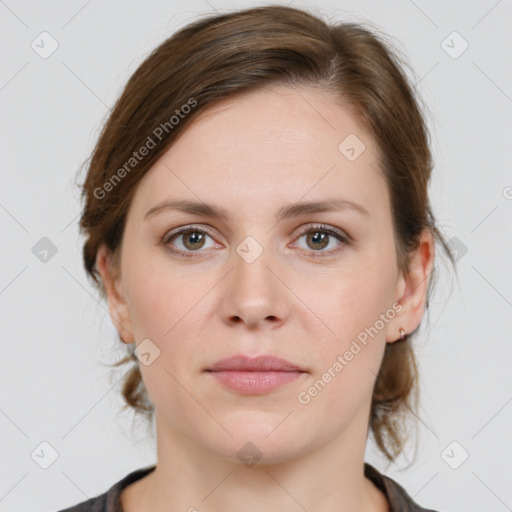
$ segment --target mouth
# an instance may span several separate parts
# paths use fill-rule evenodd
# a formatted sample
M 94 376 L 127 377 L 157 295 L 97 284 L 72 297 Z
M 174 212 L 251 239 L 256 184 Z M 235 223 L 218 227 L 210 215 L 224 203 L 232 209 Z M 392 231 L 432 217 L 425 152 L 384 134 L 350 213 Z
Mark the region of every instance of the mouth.
M 206 370 L 216 381 L 229 390 L 242 395 L 259 395 L 271 392 L 307 374 L 306 370 L 286 360 L 272 356 L 258 356 L 253 358 L 243 355 L 239 355 L 218 361 L 212 366 Z

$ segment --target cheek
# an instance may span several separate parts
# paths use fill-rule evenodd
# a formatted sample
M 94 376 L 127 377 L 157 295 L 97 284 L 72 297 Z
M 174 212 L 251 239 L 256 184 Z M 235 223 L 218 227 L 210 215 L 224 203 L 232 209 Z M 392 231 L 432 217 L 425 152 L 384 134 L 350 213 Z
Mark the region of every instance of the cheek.
M 305 279 L 301 279 L 296 282 L 296 293 L 309 308 L 308 317 L 318 323 L 322 338 L 329 342 L 338 342 L 340 348 L 367 328 L 373 325 L 392 305 L 393 294 L 395 279 L 392 264 L 387 265 L 387 261 L 378 257 L 373 258 L 369 255 L 354 264 L 341 266 L 328 272 L 323 271 Z
M 147 251 L 141 251 L 131 248 L 129 266 L 124 270 L 127 283 L 127 294 L 129 301 L 130 316 L 137 340 L 149 338 L 163 348 L 172 338 L 175 331 L 179 330 L 182 321 L 186 323 L 188 315 L 193 312 L 207 290 L 206 276 L 196 275 L 190 268 L 180 267 L 170 261 L 162 248 L 157 247 Z
M 315 282 L 318 286 L 312 287 L 310 281 L 303 283 L 299 292 L 312 311 L 308 314 L 310 324 L 314 322 L 321 333 L 314 349 L 319 359 L 314 379 L 321 378 L 320 387 L 326 382 L 329 389 L 324 393 L 324 399 L 332 404 L 337 403 L 339 407 L 348 406 L 347 401 L 355 404 L 363 395 L 371 393 L 371 388 L 379 368 L 385 346 L 385 340 L 388 324 L 396 314 L 392 306 L 395 275 L 393 271 L 393 258 L 383 252 L 378 255 L 369 254 L 355 264 L 341 267 L 329 275 L 317 276 Z M 351 389 L 351 396 L 345 396 L 348 389 Z M 342 356 L 342 363 L 338 361 L 338 356 Z
M 142 339 L 149 338 L 159 345 L 164 338 L 164 334 L 173 326 L 173 313 L 179 306 L 179 301 L 175 298 L 179 295 L 169 287 L 164 279 L 155 279 L 156 276 L 147 273 L 138 277 L 131 283 L 130 304 L 130 316 L 137 341 L 141 341 Z
M 389 287 L 382 275 L 379 282 L 370 276 L 376 277 L 372 272 L 359 275 L 352 274 L 329 282 L 329 300 L 325 301 L 325 296 L 317 298 L 317 309 L 312 309 L 330 329 L 321 329 L 325 333 L 315 346 L 317 364 L 311 377 L 301 389 L 302 395 L 297 398 L 305 413 L 325 418 L 328 423 L 339 428 L 349 422 L 352 417 L 369 404 L 385 347 L 386 324 L 381 321 L 381 313 L 385 313 L 389 307 Z M 313 316 L 311 321 L 319 322 Z
M 197 320 L 204 306 L 201 300 L 209 289 L 207 285 L 202 286 L 203 280 L 197 276 L 184 278 L 167 268 L 157 268 L 153 267 L 131 281 L 131 288 L 130 312 L 135 336 L 138 343 L 148 338 L 155 344 L 159 352 L 157 357 L 149 365 L 139 364 L 144 384 L 152 401 L 159 410 L 168 411 L 173 419 L 183 415 L 193 415 L 196 406 L 184 389 L 192 389 L 191 380 L 194 376 L 190 370 L 198 367 L 195 361 L 200 336 L 205 331 L 198 324 Z
M 205 321 L 212 316 L 212 308 L 207 299 L 209 290 L 215 284 L 211 276 L 186 269 L 179 269 L 168 264 L 165 261 L 138 266 L 145 272 L 131 273 L 129 283 L 129 307 L 133 330 L 138 344 L 147 337 L 155 344 L 161 353 L 155 361 L 155 368 L 167 369 L 178 378 L 187 374 L 186 370 L 194 366 L 194 358 L 197 358 L 197 349 L 205 335 Z M 164 372 L 152 372 L 147 375 L 151 380 L 164 373 L 163 378 L 168 378 Z

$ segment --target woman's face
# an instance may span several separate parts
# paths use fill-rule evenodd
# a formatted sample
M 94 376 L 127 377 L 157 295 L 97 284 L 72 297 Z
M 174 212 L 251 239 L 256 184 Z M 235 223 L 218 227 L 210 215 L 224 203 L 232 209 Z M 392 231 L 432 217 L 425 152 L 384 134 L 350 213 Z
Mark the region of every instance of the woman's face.
M 374 384 L 386 343 L 399 339 L 399 328 L 414 329 L 414 318 L 399 304 L 407 283 L 398 271 L 388 190 L 380 170 L 375 142 L 329 94 L 308 88 L 288 88 L 281 86 L 240 95 L 198 118 L 140 181 L 127 217 L 121 253 L 121 273 L 115 285 L 120 298 L 109 297 L 111 308 L 138 345 L 139 366 L 149 395 L 157 410 L 157 427 L 234 461 L 241 448 L 263 454 L 263 461 L 281 461 L 316 449 L 329 442 L 343 439 L 364 442 Z M 225 386 L 214 372 L 209 371 L 218 360 L 241 354 L 249 356 L 270 355 L 287 360 L 302 370 L 286 383 L 275 388 L 264 388 L 272 375 L 247 380 L 245 373 L 228 381 L 261 385 L 259 392 L 250 386 L 245 393 Z M 184 201 L 197 204 L 194 212 L 169 207 L 147 212 L 167 201 Z M 287 210 L 292 204 L 333 202 L 331 207 Z M 225 212 L 225 219 L 212 215 L 209 209 Z M 188 233 L 176 234 L 185 227 Z

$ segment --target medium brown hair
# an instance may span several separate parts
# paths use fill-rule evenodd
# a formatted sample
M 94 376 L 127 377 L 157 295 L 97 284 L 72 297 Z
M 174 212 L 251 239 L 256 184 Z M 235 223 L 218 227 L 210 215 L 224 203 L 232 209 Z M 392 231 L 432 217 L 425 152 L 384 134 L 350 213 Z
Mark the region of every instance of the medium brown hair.
M 400 270 L 407 272 L 411 252 L 416 250 L 422 230 L 430 230 L 453 264 L 453 258 L 432 214 L 427 189 L 433 167 L 427 128 L 410 83 L 403 69 L 407 64 L 377 30 L 365 28 L 361 23 L 345 22 L 329 24 L 317 16 L 295 8 L 279 6 L 267 6 L 205 17 L 184 27 L 154 49 L 131 76 L 106 122 L 91 156 L 82 190 L 83 208 L 80 224 L 81 232 L 87 237 L 83 246 L 83 260 L 86 271 L 105 300 L 106 294 L 95 264 L 98 248 L 104 243 L 119 265 L 119 251 L 128 210 L 138 184 L 145 174 L 194 118 L 216 103 L 240 93 L 276 84 L 313 86 L 335 95 L 374 138 L 379 150 L 380 171 L 384 176 L 390 192 L 397 259 Z M 375 383 L 368 425 L 379 448 L 391 462 L 404 450 L 405 430 L 402 414 L 416 407 L 418 382 L 417 368 L 411 343 L 415 332 L 402 341 L 387 343 L 381 367 Z M 131 366 L 125 377 L 122 392 L 127 405 L 151 420 L 155 409 L 147 394 L 135 355 L 130 352 L 113 366 L 127 363 Z M 155 144 L 143 158 L 135 160 L 133 152 L 149 144 L 149 137 Z M 416 402 L 411 402 L 412 390 L 416 390 Z M 427 289 L 430 297 L 433 280 Z

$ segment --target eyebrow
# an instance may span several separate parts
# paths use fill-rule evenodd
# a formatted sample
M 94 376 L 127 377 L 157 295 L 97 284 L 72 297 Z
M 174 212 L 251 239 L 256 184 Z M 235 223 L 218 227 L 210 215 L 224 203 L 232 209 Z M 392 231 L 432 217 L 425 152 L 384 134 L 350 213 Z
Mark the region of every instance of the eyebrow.
M 332 211 L 340 211 L 347 210 L 357 212 L 366 216 L 370 216 L 370 212 L 361 205 L 348 200 L 336 198 L 319 201 L 312 201 L 295 203 L 282 207 L 278 212 L 276 216 L 277 222 L 287 219 L 313 213 L 318 213 Z M 229 212 L 225 208 L 207 203 L 188 200 L 167 200 L 149 209 L 144 216 L 144 221 L 153 216 L 159 212 L 168 211 L 180 211 L 185 213 L 208 217 L 225 221 L 229 220 Z

